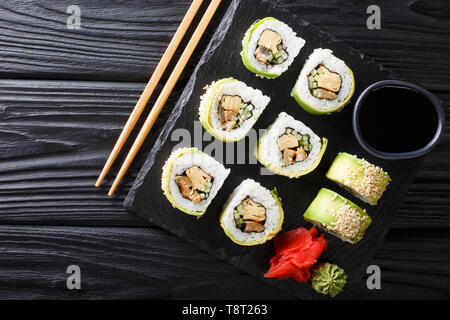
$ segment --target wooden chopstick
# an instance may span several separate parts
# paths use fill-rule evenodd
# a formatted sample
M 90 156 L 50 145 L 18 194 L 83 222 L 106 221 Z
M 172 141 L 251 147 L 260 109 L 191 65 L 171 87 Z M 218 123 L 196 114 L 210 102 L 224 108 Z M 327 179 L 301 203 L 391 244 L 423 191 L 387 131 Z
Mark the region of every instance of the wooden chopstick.
M 140 97 L 120 135 L 99 176 L 95 186 L 99 187 L 107 174 L 137 122 L 162 76 L 174 54 L 197 12 L 203 1 L 204 0 L 194 0 L 188 10 L 167 48 Z
M 188 43 L 168 80 L 161 92 L 145 122 L 132 146 L 108 194 L 109 196 L 113 195 L 121 180 L 130 166 L 156 120 L 186 65 L 213 16 L 221 1 L 222 0 L 212 0 L 198 25 Z

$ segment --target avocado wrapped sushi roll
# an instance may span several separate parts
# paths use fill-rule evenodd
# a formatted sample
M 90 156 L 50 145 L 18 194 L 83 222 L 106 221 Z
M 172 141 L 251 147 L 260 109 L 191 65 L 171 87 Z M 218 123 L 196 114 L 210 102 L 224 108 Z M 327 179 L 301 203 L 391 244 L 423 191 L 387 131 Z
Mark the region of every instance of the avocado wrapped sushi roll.
M 346 242 L 354 244 L 362 239 L 365 231 L 371 223 L 371 218 L 364 210 L 349 200 L 343 197 L 335 192 L 325 188 L 322 188 L 317 195 L 306 211 L 303 216 L 305 220 L 310 222 Z
M 286 24 L 272 17 L 267 17 L 253 23 L 246 33 L 242 42 L 243 48 L 241 54 L 242 60 L 246 68 L 258 76 L 269 78 L 276 78 L 286 71 L 305 44 L 305 40 L 296 36 L 296 33 Z
M 162 180 L 162 189 L 165 195 L 171 204 L 178 209 L 188 214 L 196 216 L 201 216 L 205 213 L 207 208 L 222 186 L 225 180 L 230 173 L 230 169 L 226 169 L 223 165 L 210 156 L 202 152 L 195 148 L 181 148 L 172 152 L 170 156 L 163 167 Z
M 313 114 L 328 114 L 341 109 L 349 102 L 354 92 L 355 84 L 353 73 L 349 67 L 340 59 L 334 56 L 332 50 L 319 48 L 314 50 L 305 63 L 301 71 L 294 88 L 291 93 L 299 105 L 306 111 Z
M 279 197 L 275 190 L 270 191 L 252 179 L 246 179 L 231 193 L 223 208 L 220 218 L 220 224 L 229 238 L 234 242 L 240 245 L 249 246 L 261 244 L 273 238 L 281 229 L 284 217 L 284 215 Z
M 338 154 L 326 174 L 326 177 L 335 182 L 350 192 L 363 201 L 372 205 L 376 205 L 384 192 L 391 179 L 388 173 L 381 168 L 368 162 L 367 160 L 358 158 L 354 155 L 343 152 Z
M 259 162 L 275 174 L 282 175 L 292 178 L 297 178 L 312 171 L 318 166 L 325 151 L 328 143 L 327 138 L 321 138 L 317 135 L 307 126 L 286 113 L 281 112 L 274 123 L 270 126 L 259 140 L 257 145 L 256 156 Z
M 253 89 L 242 82 L 232 78 L 225 78 L 214 82 L 210 85 L 206 87 L 206 92 L 201 98 L 201 102 L 199 112 L 201 122 L 205 130 L 217 139 L 226 142 L 230 142 L 237 141 L 245 137 L 245 136 L 255 123 L 270 101 L 270 98 L 262 94 L 261 90 Z

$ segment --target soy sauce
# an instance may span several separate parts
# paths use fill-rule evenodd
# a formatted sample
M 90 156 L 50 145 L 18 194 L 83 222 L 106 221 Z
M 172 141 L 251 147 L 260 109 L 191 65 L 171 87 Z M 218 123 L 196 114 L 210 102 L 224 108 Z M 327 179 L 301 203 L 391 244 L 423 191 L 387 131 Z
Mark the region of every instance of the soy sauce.
M 361 133 L 364 138 L 371 146 L 379 151 L 393 153 L 414 151 L 426 146 L 434 137 L 438 123 L 438 118 L 437 113 L 430 101 L 420 93 L 408 88 L 396 87 L 382 87 L 369 93 L 363 102 L 360 112 L 360 123 Z

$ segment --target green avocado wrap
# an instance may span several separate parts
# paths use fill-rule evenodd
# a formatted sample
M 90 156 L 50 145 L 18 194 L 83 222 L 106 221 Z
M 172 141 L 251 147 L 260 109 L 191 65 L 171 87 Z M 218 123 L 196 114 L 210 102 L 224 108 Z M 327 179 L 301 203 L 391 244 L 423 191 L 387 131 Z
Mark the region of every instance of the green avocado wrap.
M 326 188 L 322 188 L 303 215 L 304 219 L 323 229 L 329 233 L 336 236 L 344 241 L 354 244 L 361 240 L 366 230 L 371 223 L 371 218 L 366 212 L 354 203 L 335 192 Z
M 372 205 L 376 205 L 386 189 L 387 186 L 391 180 L 389 174 L 379 167 L 368 162 L 367 160 L 358 158 L 354 155 L 343 152 L 338 154 L 326 174 L 326 177 L 335 182 L 353 194 L 360 199 Z

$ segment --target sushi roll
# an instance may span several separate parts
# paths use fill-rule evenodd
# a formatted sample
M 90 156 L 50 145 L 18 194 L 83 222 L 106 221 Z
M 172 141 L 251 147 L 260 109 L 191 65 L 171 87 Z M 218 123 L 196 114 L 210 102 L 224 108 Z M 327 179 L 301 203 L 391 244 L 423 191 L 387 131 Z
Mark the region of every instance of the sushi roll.
M 301 71 L 294 88 L 291 93 L 299 105 L 306 111 L 313 114 L 328 114 L 341 109 L 348 103 L 354 92 L 355 84 L 353 73 L 349 67 L 340 59 L 334 56 L 331 50 L 318 48 L 314 50 L 305 63 Z
M 297 178 L 312 171 L 318 166 L 325 151 L 328 143 L 327 138 L 321 138 L 313 132 L 313 131 L 300 121 L 296 120 L 291 116 L 282 111 L 270 127 L 266 131 L 259 140 L 257 144 L 256 157 L 260 163 L 275 174 L 282 175 L 292 178 Z
M 237 141 L 245 137 L 245 136 L 255 123 L 271 99 L 263 94 L 260 90 L 254 89 L 242 82 L 232 78 L 226 78 L 214 82 L 210 85 L 206 87 L 206 92 L 201 98 L 201 102 L 199 110 L 200 120 L 205 130 L 217 139 L 226 142 L 232 142 Z
M 220 224 L 229 238 L 234 242 L 240 245 L 249 246 L 261 244 L 273 238 L 281 229 L 284 217 L 284 215 L 279 197 L 275 190 L 270 191 L 258 183 L 251 179 L 246 179 L 231 193 L 223 208 L 220 218 Z
M 354 155 L 343 152 L 338 154 L 326 174 L 326 177 L 335 182 L 350 192 L 363 201 L 372 205 L 376 205 L 384 192 L 391 179 L 388 173 L 381 168 L 368 162 L 367 160 L 358 158 Z
M 246 33 L 242 42 L 243 48 L 241 54 L 243 63 L 248 70 L 254 73 L 258 76 L 269 78 L 276 78 L 286 71 L 305 44 L 305 40 L 296 36 L 296 33 L 286 24 L 272 17 L 267 17 L 253 23 Z
M 178 209 L 188 214 L 200 217 L 205 213 L 208 206 L 219 191 L 230 172 L 230 169 L 226 169 L 223 165 L 208 155 L 195 148 L 181 148 L 172 152 L 170 156 L 163 167 L 162 180 L 161 185 L 165 195 L 171 204 Z
M 365 211 L 349 200 L 343 197 L 335 192 L 325 188 L 322 188 L 317 195 L 306 211 L 303 216 L 305 220 L 310 222 L 346 242 L 354 244 L 362 239 L 365 231 L 371 223 L 371 218 Z

